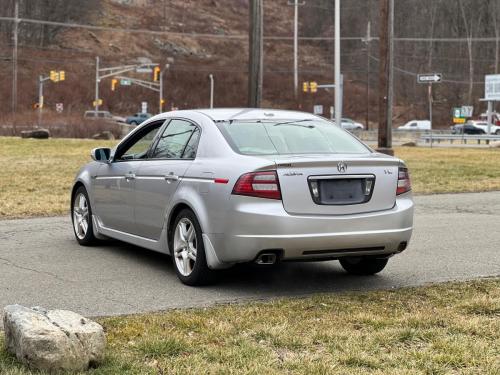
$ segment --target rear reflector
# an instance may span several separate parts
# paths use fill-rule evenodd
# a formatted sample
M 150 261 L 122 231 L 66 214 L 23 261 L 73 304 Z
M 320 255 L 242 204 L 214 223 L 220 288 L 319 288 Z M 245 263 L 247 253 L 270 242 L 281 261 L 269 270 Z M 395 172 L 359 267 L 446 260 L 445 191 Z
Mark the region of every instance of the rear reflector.
M 399 167 L 398 178 L 396 194 L 399 195 L 407 192 L 411 190 L 411 183 L 409 173 L 407 168 L 403 167 Z
M 236 183 L 231 194 L 237 195 L 241 195 L 281 200 L 281 195 L 277 173 L 274 171 L 270 171 L 266 172 L 253 172 L 242 175 Z

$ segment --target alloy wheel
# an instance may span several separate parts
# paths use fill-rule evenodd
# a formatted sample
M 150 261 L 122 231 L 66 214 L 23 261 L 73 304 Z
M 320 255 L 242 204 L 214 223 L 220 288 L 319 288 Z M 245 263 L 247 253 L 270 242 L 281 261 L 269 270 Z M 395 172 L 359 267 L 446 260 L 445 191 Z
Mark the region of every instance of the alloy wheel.
M 87 199 L 83 193 L 79 193 L 75 198 L 73 208 L 73 224 L 76 236 L 81 240 L 83 240 L 87 233 L 89 225 L 89 209 Z
M 184 217 L 178 223 L 175 229 L 173 247 L 176 266 L 181 275 L 188 276 L 192 273 L 196 262 L 197 254 L 197 239 L 195 226 L 193 224 L 189 219 Z

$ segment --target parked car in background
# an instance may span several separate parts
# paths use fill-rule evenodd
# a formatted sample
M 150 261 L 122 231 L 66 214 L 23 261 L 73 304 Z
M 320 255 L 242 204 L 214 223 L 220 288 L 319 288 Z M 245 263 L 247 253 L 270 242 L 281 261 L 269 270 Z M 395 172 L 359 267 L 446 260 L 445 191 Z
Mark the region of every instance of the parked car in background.
M 492 124 L 494 124 L 500 126 L 500 114 L 496 112 L 492 112 L 492 120 L 491 118 Z M 488 120 L 487 117 L 487 113 L 483 113 L 479 116 L 479 120 L 485 122 L 489 121 Z
M 399 130 L 414 130 L 418 131 L 427 130 L 431 130 L 431 122 L 428 120 L 412 120 L 403 125 L 398 127 Z
M 353 120 L 349 118 L 342 118 L 341 123 L 341 127 L 346 130 L 352 131 L 353 130 L 362 130 L 364 129 L 364 125 Z
M 462 124 L 458 124 L 451 126 L 451 133 L 454 134 L 463 134 L 478 135 L 485 134 L 484 130 L 478 127 L 476 127 L 473 123 L 467 122 L 469 123 Z
M 151 117 L 152 117 L 152 115 L 148 113 L 137 113 L 135 114 L 127 117 L 125 121 L 128 124 L 134 125 L 138 125 L 140 124 Z
M 113 121 L 118 122 L 125 122 L 125 118 L 119 116 L 115 116 L 113 115 L 108 111 L 101 110 L 97 111 L 93 110 L 89 110 L 84 112 L 84 116 L 83 117 L 87 119 L 104 119 Z
M 76 240 L 82 245 L 89 245 L 99 239 L 109 237 L 171 255 L 174 269 L 182 282 L 193 285 L 209 281 L 214 271 L 244 262 L 271 265 L 283 260 L 314 261 L 338 259 L 347 272 L 358 275 L 371 275 L 382 271 L 391 257 L 405 250 L 410 240 L 413 226 L 413 202 L 408 169 L 402 160 L 374 151 L 352 135 L 323 118 L 307 113 L 292 111 L 236 108 L 174 111 L 157 115 L 134 128 L 114 149 L 104 148 L 94 149 L 91 154 L 93 161 L 82 168 L 76 177 L 71 194 L 72 223 Z
M 467 123 L 473 126 L 482 130 L 486 134 L 488 134 L 488 123 L 487 121 L 479 120 L 469 120 Z M 489 134 L 491 134 L 500 135 L 500 126 L 492 124 L 490 126 L 490 130 Z

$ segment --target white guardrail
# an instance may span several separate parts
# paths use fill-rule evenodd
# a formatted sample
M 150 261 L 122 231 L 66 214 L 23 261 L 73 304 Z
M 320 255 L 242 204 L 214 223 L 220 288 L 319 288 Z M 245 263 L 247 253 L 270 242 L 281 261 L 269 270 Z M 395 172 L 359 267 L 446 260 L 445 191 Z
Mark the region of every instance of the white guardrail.
M 479 145 L 483 140 L 487 145 L 491 142 L 496 141 L 500 141 L 500 135 L 479 135 L 457 134 L 450 134 L 446 135 L 440 134 L 425 134 L 419 138 L 426 143 L 438 143 L 438 144 L 442 141 L 447 141 L 451 143 L 458 141 L 466 145 L 468 141 L 476 141 Z

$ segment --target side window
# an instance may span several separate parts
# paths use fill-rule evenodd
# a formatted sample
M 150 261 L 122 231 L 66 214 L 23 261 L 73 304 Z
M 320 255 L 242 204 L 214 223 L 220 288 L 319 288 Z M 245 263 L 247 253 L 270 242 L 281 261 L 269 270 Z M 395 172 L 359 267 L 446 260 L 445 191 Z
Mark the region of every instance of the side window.
M 196 155 L 197 148 L 200 137 L 200 132 L 199 128 L 196 128 L 193 132 L 186 146 L 182 156 L 183 159 L 194 159 Z
M 115 159 L 120 160 L 134 160 L 143 159 L 147 158 L 147 154 L 150 147 L 158 131 L 163 124 L 161 121 L 156 123 L 152 124 L 135 136 L 128 145 L 126 145 L 125 149 L 119 151 L 115 158 Z
M 411 123 L 410 126 L 413 127 L 417 127 L 417 123 Z
M 190 122 L 178 119 L 173 119 L 169 124 L 161 136 L 152 155 L 152 159 L 179 159 L 183 157 L 184 151 L 187 147 L 191 137 L 198 128 Z

